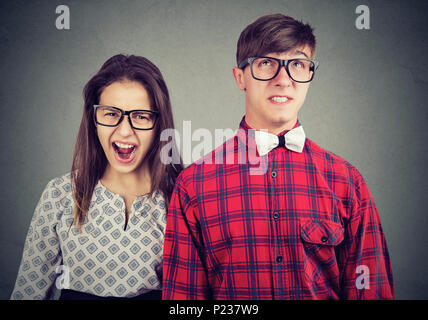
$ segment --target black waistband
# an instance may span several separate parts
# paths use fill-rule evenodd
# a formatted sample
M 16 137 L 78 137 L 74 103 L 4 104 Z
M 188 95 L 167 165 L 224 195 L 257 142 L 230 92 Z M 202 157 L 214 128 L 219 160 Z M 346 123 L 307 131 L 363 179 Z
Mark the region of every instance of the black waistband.
M 87 293 L 66 289 L 63 289 L 60 296 L 59 300 L 161 300 L 162 294 L 162 290 L 153 290 L 135 297 L 130 298 L 116 297 L 103 297 L 94 295 Z

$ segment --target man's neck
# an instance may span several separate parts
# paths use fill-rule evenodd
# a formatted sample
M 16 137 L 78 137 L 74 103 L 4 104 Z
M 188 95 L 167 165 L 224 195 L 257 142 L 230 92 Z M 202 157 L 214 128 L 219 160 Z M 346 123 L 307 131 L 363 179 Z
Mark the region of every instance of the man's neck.
M 286 130 L 290 130 L 294 128 L 297 122 L 297 118 L 294 119 L 286 122 L 270 123 L 263 123 L 258 121 L 254 121 L 254 120 L 245 115 L 245 121 L 249 127 L 250 127 L 255 130 L 266 130 L 270 133 L 276 135 L 277 135 Z

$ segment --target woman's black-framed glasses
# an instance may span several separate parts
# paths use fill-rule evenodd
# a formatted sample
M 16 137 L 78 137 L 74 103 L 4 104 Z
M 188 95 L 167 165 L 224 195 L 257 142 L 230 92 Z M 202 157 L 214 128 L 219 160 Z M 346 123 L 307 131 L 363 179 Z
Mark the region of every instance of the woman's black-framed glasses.
M 114 127 L 120 124 L 124 117 L 127 114 L 130 125 L 133 129 L 140 130 L 149 130 L 153 129 L 156 123 L 157 118 L 159 117 L 159 113 L 155 111 L 147 110 L 142 109 L 136 110 L 125 111 L 119 108 L 113 106 L 101 105 L 94 105 L 95 122 L 98 124 L 103 126 Z
M 266 81 L 274 79 L 278 74 L 282 66 L 284 66 L 289 77 L 294 81 L 300 83 L 306 83 L 312 81 L 315 71 L 318 67 L 318 62 L 311 59 L 300 59 L 302 58 L 285 60 L 270 57 L 259 56 L 257 57 L 250 57 L 241 62 L 238 67 L 243 70 L 250 63 L 252 77 L 257 80 Z

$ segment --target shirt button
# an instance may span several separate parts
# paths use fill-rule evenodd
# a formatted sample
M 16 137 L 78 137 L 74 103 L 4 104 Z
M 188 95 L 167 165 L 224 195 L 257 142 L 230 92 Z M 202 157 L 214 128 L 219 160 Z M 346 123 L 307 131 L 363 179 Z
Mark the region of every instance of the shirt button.
M 327 242 L 328 238 L 325 236 L 324 235 L 321 239 L 321 240 L 323 243 Z
M 276 259 L 276 260 L 278 263 L 282 262 L 282 256 L 278 256 Z
M 274 212 L 273 215 L 274 219 L 278 219 L 279 217 L 279 213 L 278 212 Z
M 271 173 L 271 177 L 275 178 L 277 175 L 276 171 L 272 171 Z

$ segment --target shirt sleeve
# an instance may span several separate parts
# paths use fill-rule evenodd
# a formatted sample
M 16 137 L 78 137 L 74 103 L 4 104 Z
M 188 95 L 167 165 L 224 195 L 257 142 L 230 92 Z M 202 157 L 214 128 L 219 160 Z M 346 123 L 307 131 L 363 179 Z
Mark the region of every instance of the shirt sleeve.
M 23 254 L 14 289 L 11 296 L 12 300 L 33 300 L 49 299 L 53 297 L 55 280 L 57 275 L 56 268 L 60 265 L 62 261 L 58 236 L 56 232 L 57 221 L 57 213 L 56 204 L 54 200 L 59 195 L 59 190 L 55 188 L 53 179 L 46 187 L 36 207 L 29 229 L 24 246 Z
M 198 221 L 195 216 L 197 210 L 191 200 L 182 183 L 182 179 L 177 179 L 176 186 L 172 195 L 168 212 L 164 246 L 163 267 L 163 300 L 173 300 L 210 299 L 210 292 L 207 279 L 206 269 L 203 262 L 202 255 L 203 244 L 200 234 L 200 226 Z
M 365 181 L 357 169 L 354 169 L 354 190 L 352 210 L 350 218 L 345 228 L 345 237 L 344 242 L 339 251 L 338 256 L 341 275 L 341 284 L 342 298 L 355 300 L 358 299 L 394 299 L 395 297 L 391 267 L 386 241 L 381 225 L 379 215 L 371 194 Z

